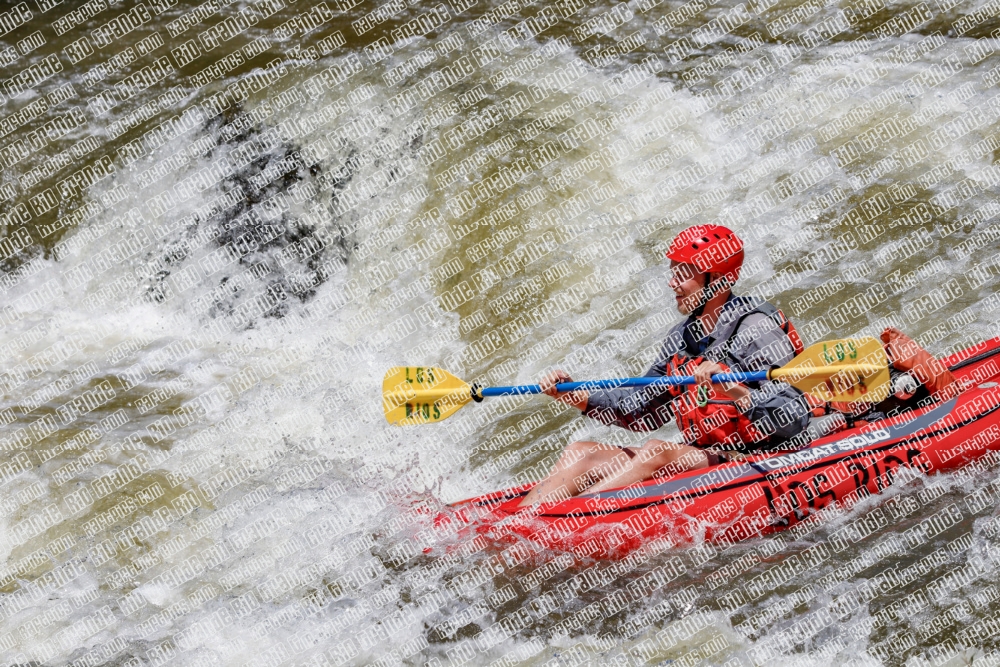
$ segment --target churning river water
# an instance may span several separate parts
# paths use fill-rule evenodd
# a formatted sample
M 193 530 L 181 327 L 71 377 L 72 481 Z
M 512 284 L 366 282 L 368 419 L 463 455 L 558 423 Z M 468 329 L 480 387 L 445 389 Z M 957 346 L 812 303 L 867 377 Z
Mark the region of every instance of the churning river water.
M 548 368 L 563 368 L 579 379 L 642 374 L 677 314 L 665 282 L 663 252 L 671 237 L 690 223 L 726 223 L 747 241 L 747 261 L 738 291 L 766 296 L 793 318 L 807 343 L 899 326 L 940 355 L 996 335 L 1000 196 L 1000 7 L 995 0 L 630 1 L 626 2 L 262 0 L 8 1 L 0 16 L 0 217 L 0 387 L 0 663 L 23 665 L 687 665 L 998 664 L 1000 634 L 962 629 L 995 626 L 1000 603 L 992 504 L 969 503 L 970 494 L 1000 481 L 995 467 L 899 480 L 885 493 L 806 530 L 720 547 L 650 548 L 625 563 L 583 562 L 555 552 L 509 568 L 483 571 L 491 552 L 434 528 L 429 518 L 446 503 L 539 478 L 573 438 L 641 445 L 643 436 L 598 424 L 537 396 L 468 406 L 445 423 L 401 429 L 387 426 L 381 413 L 380 378 L 393 365 L 432 365 L 487 385 L 534 381 Z M 802 554 L 851 522 L 866 527 L 862 538 L 806 572 Z M 731 586 L 766 571 L 790 573 L 743 607 L 719 602 Z M 959 511 L 962 520 L 926 544 L 900 538 L 916 522 L 941 511 Z M 920 597 L 932 582 L 955 570 L 969 574 L 943 595 Z M 661 584 L 639 595 L 631 584 L 653 572 Z

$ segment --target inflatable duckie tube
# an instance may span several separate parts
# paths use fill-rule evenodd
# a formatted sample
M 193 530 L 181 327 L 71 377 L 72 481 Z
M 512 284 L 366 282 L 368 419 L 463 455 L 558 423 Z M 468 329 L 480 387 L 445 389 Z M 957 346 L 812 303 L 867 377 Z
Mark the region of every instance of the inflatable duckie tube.
M 457 502 L 435 520 L 440 527 L 449 524 L 462 533 L 501 543 L 522 544 L 527 540 L 536 549 L 566 552 L 595 559 L 619 559 L 650 543 L 678 545 L 701 541 L 728 543 L 764 535 L 815 520 L 826 507 L 848 508 L 888 487 L 896 476 L 906 469 L 927 474 L 960 468 L 1000 448 L 1000 338 L 995 338 L 941 360 L 966 389 L 952 399 L 851 429 L 829 434 L 796 451 L 775 451 L 627 487 L 528 508 L 517 506 L 533 483 Z

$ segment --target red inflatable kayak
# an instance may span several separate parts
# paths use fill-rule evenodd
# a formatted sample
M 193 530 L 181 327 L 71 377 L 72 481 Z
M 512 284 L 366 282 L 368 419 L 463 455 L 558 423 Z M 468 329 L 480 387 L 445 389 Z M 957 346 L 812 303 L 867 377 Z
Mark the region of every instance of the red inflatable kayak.
M 958 468 L 1000 446 L 1000 338 L 995 338 L 941 360 L 967 389 L 953 399 L 818 439 L 805 448 L 753 456 L 701 470 L 541 506 L 534 511 L 517 505 L 532 485 L 505 490 L 455 503 L 450 513 L 438 517 L 438 523 L 454 521 L 489 539 L 516 543 L 526 538 L 542 549 L 565 551 L 596 558 L 618 558 L 655 539 L 665 539 L 674 545 L 701 540 L 731 542 L 780 530 L 795 525 L 831 504 L 847 507 L 889 485 L 901 468 L 912 468 L 927 473 Z

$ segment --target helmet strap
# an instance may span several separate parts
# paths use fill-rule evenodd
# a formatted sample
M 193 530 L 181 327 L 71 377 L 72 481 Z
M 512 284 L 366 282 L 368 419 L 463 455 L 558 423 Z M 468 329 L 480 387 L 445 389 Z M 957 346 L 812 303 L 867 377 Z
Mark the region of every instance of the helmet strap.
M 702 297 L 698 306 L 692 312 L 693 317 L 698 318 L 702 316 L 707 305 L 712 296 L 711 291 L 710 275 L 707 271 L 705 274 L 704 285 L 702 292 Z
M 691 316 L 697 324 L 698 330 L 703 329 L 702 323 L 700 319 L 704 312 L 710 300 L 716 295 L 730 287 L 730 283 L 727 276 L 723 276 L 714 282 L 710 281 L 710 273 L 705 273 L 705 284 L 702 293 L 702 298 L 700 304 L 692 311 Z M 700 338 L 707 334 L 707 332 L 702 332 Z
M 725 275 L 721 277 L 714 282 L 710 281 L 710 273 L 705 273 L 704 287 L 702 291 L 702 298 L 699 306 L 691 312 L 694 317 L 699 317 L 703 315 L 709 301 L 716 295 L 723 292 L 726 289 L 730 287 L 729 279 Z

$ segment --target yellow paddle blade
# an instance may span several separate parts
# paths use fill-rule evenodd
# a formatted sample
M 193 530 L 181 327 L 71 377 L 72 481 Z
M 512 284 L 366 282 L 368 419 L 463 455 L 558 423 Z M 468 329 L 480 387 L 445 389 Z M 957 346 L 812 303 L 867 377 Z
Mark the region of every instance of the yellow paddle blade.
M 383 404 L 385 416 L 389 424 L 398 425 L 422 424 L 442 421 L 453 414 L 460 408 L 472 399 L 470 385 L 439 368 L 427 367 L 396 367 L 390 369 L 386 374 L 383 381 Z
M 858 339 L 844 339 L 821 342 L 811 346 L 780 369 L 771 370 L 770 378 L 783 381 L 826 402 L 849 402 L 862 401 L 874 403 L 884 400 L 890 392 L 890 377 L 887 357 L 880 341 L 872 336 Z

